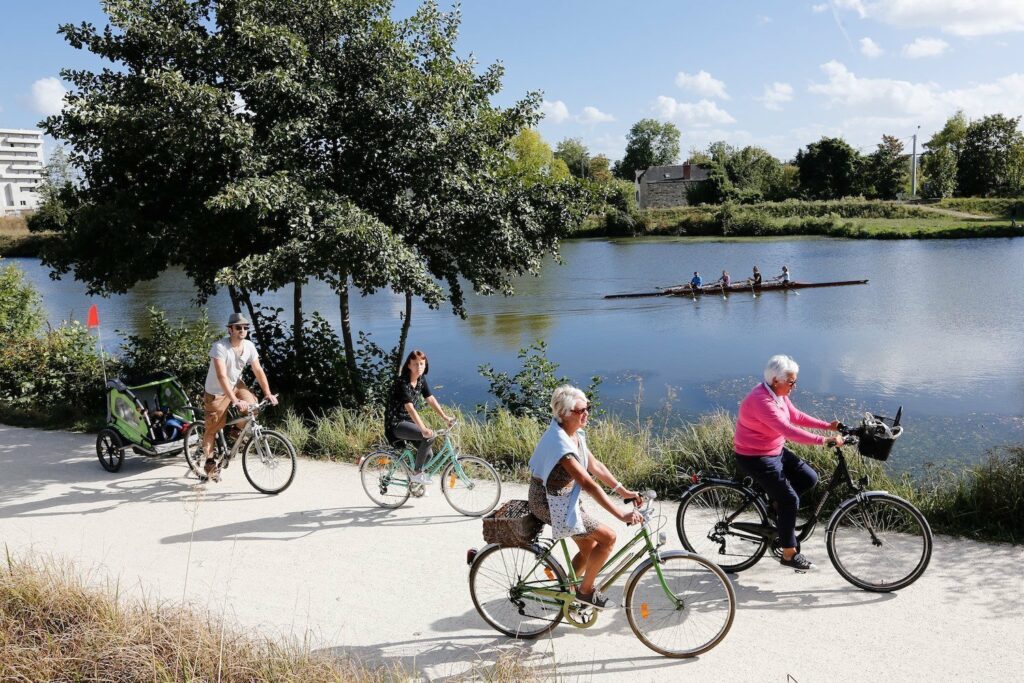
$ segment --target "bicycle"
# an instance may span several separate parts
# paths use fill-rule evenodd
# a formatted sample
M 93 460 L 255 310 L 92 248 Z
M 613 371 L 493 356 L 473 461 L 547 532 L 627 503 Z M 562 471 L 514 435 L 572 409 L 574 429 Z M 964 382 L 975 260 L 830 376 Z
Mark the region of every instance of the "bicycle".
M 831 563 L 843 578 L 861 589 L 876 592 L 891 592 L 909 586 L 923 574 L 929 563 L 933 546 L 932 531 L 922 513 L 908 501 L 886 491 L 870 490 L 868 476 L 853 480 L 842 446 L 834 446 L 837 462 L 824 494 L 807 519 L 796 527 L 798 545 L 811 536 L 832 493 L 842 486 L 850 493 L 831 514 L 826 526 L 826 546 Z M 748 477 L 742 480 L 710 477 L 698 473 L 691 476 L 692 483 L 683 495 L 677 513 L 676 528 L 683 547 L 713 557 L 724 571 L 734 573 L 750 568 L 760 560 L 769 548 L 777 559 L 781 559 L 777 530 L 770 517 L 775 515 L 767 494 Z M 848 446 L 857 445 L 862 454 L 880 460 L 886 460 L 893 441 L 903 432 L 899 424 L 902 408 L 894 418 L 868 414 L 857 429 L 839 425 Z M 873 445 L 879 443 L 887 429 L 891 436 L 879 450 Z
M 444 438 L 444 445 L 424 466 L 424 472 L 432 476 L 442 471 L 440 485 L 444 497 L 455 510 L 466 516 L 484 516 L 493 510 L 501 497 L 501 481 L 496 469 L 482 458 L 458 454 L 452 440 L 452 435 L 458 425 L 456 421 L 448 430 L 438 430 L 433 438 Z M 424 485 L 410 481 L 415 463 L 415 453 L 406 446 L 400 451 L 396 449 L 382 449 L 363 456 L 358 463 L 362 485 L 368 496 L 379 506 L 395 510 L 400 507 L 411 497 L 422 497 L 425 493 Z
M 228 468 L 233 458 L 240 452 L 243 472 L 247 480 L 257 491 L 267 494 L 278 494 L 288 488 L 294 479 L 297 467 L 295 448 L 284 434 L 262 427 L 257 420 L 257 414 L 271 403 L 265 399 L 257 404 L 249 406 L 245 414 L 229 421 L 217 434 L 212 455 L 217 464 L 217 472 Z M 204 422 L 200 420 L 192 423 L 185 432 L 185 456 L 191 470 L 202 482 L 208 479 L 204 469 L 206 458 L 203 450 Z M 244 422 L 244 427 L 237 426 Z
M 635 536 L 606 562 L 594 587 L 604 592 L 638 561 L 646 557 L 627 577 L 624 592 L 624 603 L 630 628 L 644 645 L 662 655 L 675 658 L 694 657 L 712 649 L 726 636 L 734 620 L 736 601 L 734 589 L 723 571 L 715 564 L 689 551 L 659 551 L 666 541 L 665 533 L 659 531 L 656 542 L 651 527 L 651 512 L 656 495 L 653 490 L 643 493 L 648 505 L 640 510 L 643 520 Z M 582 582 L 573 569 L 567 541 L 544 539 L 527 547 L 492 544 L 468 551 L 469 587 L 475 609 L 490 626 L 505 635 L 519 639 L 533 639 L 552 630 L 563 619 L 576 628 L 593 627 L 601 610 L 576 602 L 575 591 Z M 568 573 L 555 557 L 555 547 L 561 547 Z

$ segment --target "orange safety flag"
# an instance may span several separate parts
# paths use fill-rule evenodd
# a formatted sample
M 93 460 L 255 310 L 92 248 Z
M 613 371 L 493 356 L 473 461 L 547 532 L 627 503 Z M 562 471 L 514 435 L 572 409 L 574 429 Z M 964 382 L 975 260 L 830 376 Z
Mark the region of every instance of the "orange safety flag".
M 93 304 L 88 311 L 87 321 L 86 326 L 91 329 L 99 327 L 99 318 L 97 305 Z

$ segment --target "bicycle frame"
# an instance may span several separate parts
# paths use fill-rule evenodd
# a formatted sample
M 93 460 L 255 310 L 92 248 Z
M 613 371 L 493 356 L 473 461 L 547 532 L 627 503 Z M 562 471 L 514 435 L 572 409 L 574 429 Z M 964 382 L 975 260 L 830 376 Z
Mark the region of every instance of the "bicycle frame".
M 664 541 L 654 542 L 649 526 L 649 522 L 645 521 L 635 536 L 618 551 L 603 565 L 595 582 L 597 589 L 603 592 L 611 586 L 638 561 L 647 555 L 652 560 L 660 583 L 666 594 L 678 608 L 682 604 L 668 585 L 663 574 L 658 556 L 658 549 Z M 575 600 L 575 593 L 569 592 L 569 588 L 578 588 L 582 581 L 576 574 L 572 564 L 572 559 L 566 538 L 556 541 L 546 540 L 537 545 L 544 551 L 537 555 L 537 560 L 526 575 L 531 575 L 548 557 L 557 562 L 552 555 L 557 544 L 561 547 L 568 573 L 567 582 L 558 590 L 542 587 L 530 587 L 530 582 L 525 582 L 526 590 L 520 595 L 551 605 L 560 604 L 563 615 L 570 624 L 579 628 L 587 628 L 596 622 L 596 612 L 589 618 L 579 622 L 573 615 L 572 605 Z M 643 548 L 632 550 L 642 540 Z M 606 571 L 608 575 L 602 578 Z
M 824 494 L 818 502 L 807 521 L 796 526 L 797 538 L 801 541 L 810 537 L 821 517 L 822 510 L 834 491 L 843 485 L 855 495 L 865 490 L 869 483 L 866 475 L 861 477 L 856 483 L 853 479 L 847 462 L 841 447 L 835 447 L 837 458 L 837 464 L 828 482 Z M 724 519 L 725 524 L 731 525 L 739 515 L 748 510 L 755 500 L 760 500 L 763 504 L 771 501 L 764 490 L 755 489 L 746 483 L 748 477 L 740 481 L 745 493 L 746 499 L 735 512 Z M 709 482 L 729 485 L 737 483 L 735 479 L 730 479 L 711 477 L 701 477 L 701 482 Z M 745 536 L 742 532 L 735 535 L 755 540 L 755 535 Z
M 217 439 L 224 450 L 224 454 L 220 460 L 221 466 L 228 464 L 235 455 L 237 455 L 243 444 L 247 442 L 247 435 L 251 438 L 255 438 L 259 437 L 263 429 L 256 419 L 258 412 L 252 412 L 234 419 L 226 423 L 224 427 L 218 432 Z M 229 449 L 225 432 L 228 427 L 235 426 L 244 421 L 247 422 Z
M 424 472 L 433 475 L 443 470 L 450 461 L 454 466 L 454 474 L 469 488 L 473 488 L 474 484 L 470 478 L 466 476 L 459 462 L 455 448 L 449 435 L 445 433 L 443 446 L 430 458 L 423 468 Z M 415 452 L 408 448 L 403 448 L 400 452 L 395 449 L 396 460 L 403 462 L 409 470 L 413 471 L 415 464 Z M 409 482 L 399 478 L 394 478 L 394 471 L 388 473 L 389 479 L 389 485 L 409 487 Z

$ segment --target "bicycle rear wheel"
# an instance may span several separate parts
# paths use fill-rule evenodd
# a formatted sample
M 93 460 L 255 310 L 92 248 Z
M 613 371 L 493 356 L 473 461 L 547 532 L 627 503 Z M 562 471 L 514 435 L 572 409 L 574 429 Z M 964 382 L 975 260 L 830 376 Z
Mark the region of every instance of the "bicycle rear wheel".
M 462 514 L 469 516 L 480 516 L 488 514 L 499 503 L 501 492 L 501 480 L 495 468 L 481 458 L 473 456 L 458 456 L 456 460 L 446 467 L 442 476 L 441 486 L 443 494 L 453 508 Z
M 203 443 L 205 432 L 205 423 L 201 419 L 190 423 L 182 435 L 184 444 L 183 451 L 186 462 L 189 468 L 202 480 L 206 480 L 205 465 L 205 455 L 203 449 Z M 219 435 L 214 442 L 212 456 L 218 461 L 222 459 L 226 452 L 223 436 Z
M 294 448 L 285 436 L 272 430 L 263 429 L 258 436 L 251 437 L 245 446 L 242 456 L 243 471 L 250 484 L 261 493 L 274 494 L 282 492 L 292 483 L 297 469 L 296 456 Z
M 407 501 L 410 495 L 410 487 L 409 478 L 411 474 L 405 462 L 392 451 L 383 450 L 371 453 L 363 457 L 360 466 L 360 478 L 364 490 L 373 502 L 382 507 L 392 509 L 400 507 Z
M 933 542 L 932 533 L 926 519 L 914 506 L 899 497 L 883 492 L 875 492 L 848 500 L 832 515 L 826 533 L 826 544 L 830 559 L 838 572 L 850 583 L 865 590 L 877 592 L 891 592 L 910 585 L 921 576 L 929 564 Z
M 681 542 L 686 549 L 712 560 L 725 572 L 733 573 L 745 570 L 757 563 L 767 550 L 768 542 L 756 534 L 735 529 L 731 525 L 736 522 L 756 526 L 763 526 L 769 524 L 766 512 L 758 499 L 748 503 L 749 493 L 738 485 L 715 483 L 705 483 L 689 489 L 683 496 L 677 514 L 677 531 Z M 742 505 L 746 505 L 742 512 L 736 514 Z
M 508 636 L 521 639 L 535 638 L 549 631 L 563 619 L 562 603 L 533 593 L 537 588 L 564 591 L 568 581 L 561 567 L 548 556 L 541 556 L 531 549 L 490 545 L 475 558 L 470 572 L 469 584 L 472 600 L 479 614 L 491 627 Z
M 704 558 L 687 553 L 662 553 L 660 563 L 656 564 L 649 558 L 637 571 L 625 591 L 627 618 L 634 633 L 647 647 L 665 656 L 676 658 L 686 658 L 699 655 L 715 647 L 730 630 L 735 614 L 735 596 L 731 583 L 719 567 Z

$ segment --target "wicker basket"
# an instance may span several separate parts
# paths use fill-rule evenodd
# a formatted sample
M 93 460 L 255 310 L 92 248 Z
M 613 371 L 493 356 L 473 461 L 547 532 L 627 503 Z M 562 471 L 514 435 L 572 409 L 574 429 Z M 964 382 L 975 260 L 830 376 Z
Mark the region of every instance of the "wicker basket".
M 495 511 L 483 518 L 483 537 L 486 542 L 513 547 L 528 547 L 534 543 L 539 535 L 543 525 L 542 521 L 529 512 L 529 503 L 525 500 L 510 500 Z

